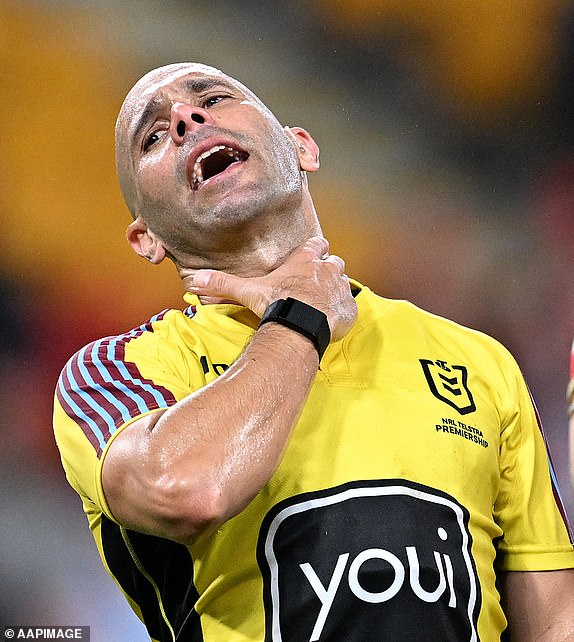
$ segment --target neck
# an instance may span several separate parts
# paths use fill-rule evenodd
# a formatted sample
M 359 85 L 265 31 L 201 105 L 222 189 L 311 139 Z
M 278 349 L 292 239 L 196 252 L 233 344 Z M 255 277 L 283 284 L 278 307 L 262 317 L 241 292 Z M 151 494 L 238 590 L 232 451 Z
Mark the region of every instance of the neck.
M 265 275 L 277 268 L 294 249 L 311 237 L 323 234 L 312 202 L 310 199 L 301 212 L 284 212 L 278 217 L 273 217 L 272 221 L 239 229 L 227 230 L 222 233 L 212 234 L 193 254 L 180 257 L 172 257 L 185 288 L 189 285 L 196 271 L 200 269 L 214 269 L 246 278 Z M 266 220 L 262 217 L 258 222 Z

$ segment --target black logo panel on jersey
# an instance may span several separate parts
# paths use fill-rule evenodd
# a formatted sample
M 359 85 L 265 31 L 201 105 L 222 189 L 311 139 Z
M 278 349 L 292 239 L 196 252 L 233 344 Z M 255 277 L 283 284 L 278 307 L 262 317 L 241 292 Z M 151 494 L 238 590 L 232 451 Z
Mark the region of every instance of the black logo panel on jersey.
M 460 365 L 450 365 L 446 362 L 442 360 L 419 359 L 426 379 L 433 395 L 456 410 L 463 415 L 476 411 L 476 406 L 472 395 L 468 386 L 468 376 L 467 367 Z
M 481 601 L 480 587 L 471 553 L 472 540 L 468 528 L 468 511 L 451 497 L 428 487 L 400 480 L 371 480 L 351 483 L 323 491 L 296 496 L 276 505 L 264 520 L 258 542 L 258 561 L 263 577 L 266 626 L 265 642 L 376 642 L 380 640 L 441 641 L 477 641 L 477 622 Z

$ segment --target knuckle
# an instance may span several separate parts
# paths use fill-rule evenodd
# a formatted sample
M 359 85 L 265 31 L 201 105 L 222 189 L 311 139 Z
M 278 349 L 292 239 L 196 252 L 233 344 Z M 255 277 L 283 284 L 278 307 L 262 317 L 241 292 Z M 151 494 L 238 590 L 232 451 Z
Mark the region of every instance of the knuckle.
M 210 276 L 209 285 L 212 289 L 221 289 L 225 284 L 225 275 L 220 272 L 213 271 Z
M 329 250 L 329 243 L 324 237 L 316 236 L 317 237 L 312 237 L 306 241 L 303 247 L 311 251 L 319 256 L 319 257 Z

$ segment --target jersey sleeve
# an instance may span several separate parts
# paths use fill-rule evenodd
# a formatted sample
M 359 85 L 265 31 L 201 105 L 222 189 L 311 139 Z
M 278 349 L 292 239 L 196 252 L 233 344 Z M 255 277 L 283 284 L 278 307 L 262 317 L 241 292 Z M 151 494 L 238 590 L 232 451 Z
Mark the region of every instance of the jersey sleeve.
M 151 323 L 129 333 L 96 341 L 86 346 L 70 359 L 61 373 L 56 389 L 54 409 L 54 431 L 68 481 L 81 496 L 89 519 L 96 519 L 102 512 L 112 519 L 101 488 L 101 466 L 107 449 L 119 431 L 138 418 L 156 410 L 170 407 L 206 383 L 199 360 L 186 358 L 178 351 L 166 351 L 160 337 Z
M 554 570 L 574 567 L 574 552 L 569 525 L 538 414 L 526 384 L 516 364 L 512 359 L 510 401 L 503 419 L 499 458 L 500 473 L 499 490 L 494 508 L 495 519 L 504 532 L 498 546 L 497 569 L 511 571 L 531 571 Z

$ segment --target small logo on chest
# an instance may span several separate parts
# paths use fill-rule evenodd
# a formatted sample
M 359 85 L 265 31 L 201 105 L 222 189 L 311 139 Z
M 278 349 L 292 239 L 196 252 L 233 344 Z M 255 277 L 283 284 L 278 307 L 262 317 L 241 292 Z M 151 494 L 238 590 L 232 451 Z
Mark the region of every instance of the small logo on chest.
M 462 415 L 476 411 L 476 406 L 471 392 L 468 386 L 468 372 L 466 367 L 461 365 L 451 365 L 447 362 L 439 359 L 435 360 L 423 359 L 419 359 L 422 369 L 431 392 L 436 398 L 454 408 Z

